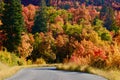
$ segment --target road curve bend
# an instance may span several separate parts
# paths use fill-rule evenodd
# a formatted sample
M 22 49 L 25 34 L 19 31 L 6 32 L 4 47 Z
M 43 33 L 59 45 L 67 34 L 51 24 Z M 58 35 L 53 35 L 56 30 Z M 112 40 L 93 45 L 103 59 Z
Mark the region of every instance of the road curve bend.
M 104 78 L 103 77 L 91 74 L 79 72 L 74 72 L 64 71 L 56 70 L 56 68 L 54 67 L 44 67 L 40 68 L 29 68 L 20 70 L 20 71 L 13 76 L 7 79 L 4 80 L 108 80 Z

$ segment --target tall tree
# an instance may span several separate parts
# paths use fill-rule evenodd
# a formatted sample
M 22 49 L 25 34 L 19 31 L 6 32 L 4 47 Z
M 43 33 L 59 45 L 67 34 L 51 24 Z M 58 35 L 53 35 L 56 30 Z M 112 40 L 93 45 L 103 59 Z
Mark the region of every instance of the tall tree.
M 115 33 L 117 33 L 119 29 L 119 28 L 116 24 L 115 18 L 114 17 L 114 13 L 115 13 L 112 7 L 110 6 L 112 5 L 107 5 L 103 6 L 102 12 L 103 10 L 104 12 L 103 16 L 105 17 L 104 21 L 104 25 L 107 29 L 111 31 L 115 31 Z
M 108 13 L 108 6 L 107 5 L 103 5 L 101 10 L 100 11 L 100 18 L 102 19 L 106 18 L 106 16 Z
M 4 4 L 3 0 L 0 0 L 0 20 L 1 18 L 4 7 Z
M 46 0 L 46 5 L 49 6 L 50 6 L 51 0 Z
M 40 2 L 40 6 L 43 8 L 46 7 L 46 0 L 41 0 Z
M 32 29 L 32 32 L 33 34 L 39 32 L 37 33 L 42 32 L 46 32 L 47 30 L 47 15 L 46 8 L 46 4 L 45 0 L 41 0 L 40 5 L 40 9 L 37 14 L 35 20 L 34 25 Z
M 21 42 L 21 36 L 23 29 L 24 24 L 23 19 L 23 17 L 21 13 L 22 13 L 21 1 L 19 0 L 6 0 L 5 3 L 5 7 L 4 5 L 5 10 L 3 11 L 2 22 L 3 22 L 2 29 L 4 32 L 7 38 L 4 42 L 3 46 L 7 48 L 8 50 L 8 51 L 12 52 L 17 50 L 17 48 Z
M 96 5 L 100 6 L 104 4 L 105 2 L 105 0 L 92 0 L 94 1 L 94 5 Z

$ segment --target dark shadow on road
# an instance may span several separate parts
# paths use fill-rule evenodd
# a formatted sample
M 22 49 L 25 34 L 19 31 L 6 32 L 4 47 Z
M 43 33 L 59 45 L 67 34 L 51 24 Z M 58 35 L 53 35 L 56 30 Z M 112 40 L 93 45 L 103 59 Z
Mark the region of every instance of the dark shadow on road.
M 41 67 L 39 68 L 32 68 L 33 70 L 56 70 L 56 67 Z M 30 69 L 31 69 L 31 68 L 30 68 Z
M 92 73 L 82 72 L 78 71 L 74 71 L 62 70 L 56 69 L 56 67 L 42 67 L 40 68 L 34 68 L 31 70 L 46 70 L 55 71 L 64 72 L 68 73 L 66 72 L 71 72 L 72 73 L 73 72 L 83 74 L 81 73 L 85 74 L 83 73 L 90 74 Z M 93 75 L 95 75 L 94 73 Z

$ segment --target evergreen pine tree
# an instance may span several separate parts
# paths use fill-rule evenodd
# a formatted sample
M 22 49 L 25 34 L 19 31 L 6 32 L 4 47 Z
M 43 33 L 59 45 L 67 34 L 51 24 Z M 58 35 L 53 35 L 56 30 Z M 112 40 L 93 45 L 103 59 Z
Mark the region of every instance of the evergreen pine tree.
M 3 0 L 0 0 L 0 20 L 1 18 L 4 7 L 4 4 Z
M 102 20 L 104 16 L 105 18 L 108 13 L 108 6 L 107 5 L 103 5 L 101 10 L 100 11 L 100 17 Z
M 47 30 L 47 17 L 46 8 L 46 4 L 45 0 L 41 0 L 40 5 L 40 9 L 36 16 L 33 28 L 32 27 L 32 32 L 33 34 L 39 32 L 37 33 L 42 32 L 46 32 Z
M 41 0 L 40 3 L 40 7 L 42 8 L 46 7 L 46 0 Z
M 23 29 L 23 24 L 24 26 L 23 22 L 24 24 L 23 19 L 23 17 L 21 13 L 22 13 L 21 1 L 19 0 L 6 0 L 5 3 L 5 7 L 4 5 L 5 10 L 3 11 L 2 22 L 3 22 L 2 29 L 4 32 L 7 38 L 4 42 L 3 46 L 7 48 L 9 50 L 7 51 L 13 52 L 11 51 L 16 51 L 17 49 L 17 48 L 21 42 L 21 36 Z
M 46 0 L 46 5 L 49 6 L 50 6 L 50 4 L 51 0 Z
M 108 30 L 112 31 L 115 31 L 116 34 L 119 30 L 119 28 L 116 24 L 116 22 L 114 16 L 114 11 L 110 4 L 107 4 L 106 6 L 105 4 L 101 10 L 100 15 L 101 19 L 105 20 L 104 21 L 104 28 L 105 26 Z

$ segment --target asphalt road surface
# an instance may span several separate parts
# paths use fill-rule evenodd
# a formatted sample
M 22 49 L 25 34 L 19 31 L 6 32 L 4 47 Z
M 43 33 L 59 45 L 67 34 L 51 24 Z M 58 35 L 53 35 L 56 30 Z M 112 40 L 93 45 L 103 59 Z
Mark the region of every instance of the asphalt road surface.
M 56 68 L 54 67 L 44 67 L 40 68 L 29 68 L 20 70 L 20 71 L 13 76 L 5 80 L 108 80 L 104 78 L 103 77 L 91 74 L 79 72 L 74 72 L 64 71 L 56 70 Z

